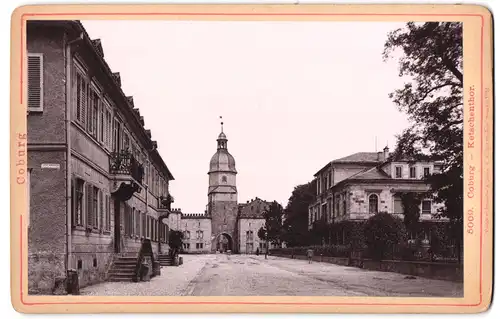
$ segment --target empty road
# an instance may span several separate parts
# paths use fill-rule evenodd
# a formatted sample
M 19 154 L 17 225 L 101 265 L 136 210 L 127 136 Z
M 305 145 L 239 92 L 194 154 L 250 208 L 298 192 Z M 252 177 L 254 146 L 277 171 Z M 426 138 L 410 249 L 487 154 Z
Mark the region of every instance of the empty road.
M 434 297 L 463 297 L 463 284 L 454 282 L 421 278 L 409 279 L 404 275 L 396 273 L 372 271 L 326 263 L 314 262 L 310 264 L 304 260 L 291 259 L 269 256 L 267 261 L 264 256 L 215 254 L 217 255 L 184 255 L 184 264 L 178 267 L 162 267 L 160 276 L 154 277 L 148 282 L 107 282 L 81 289 L 82 295 L 125 296 L 286 296 L 383 296 Z

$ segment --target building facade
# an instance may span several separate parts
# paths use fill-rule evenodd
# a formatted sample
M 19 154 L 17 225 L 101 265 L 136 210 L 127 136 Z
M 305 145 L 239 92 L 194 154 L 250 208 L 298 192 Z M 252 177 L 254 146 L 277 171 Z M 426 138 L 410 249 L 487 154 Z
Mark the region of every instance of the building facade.
M 133 100 L 122 91 L 119 73 L 113 73 L 104 59 L 104 54 L 100 40 L 91 40 L 79 21 L 45 21 L 27 21 L 27 87 L 28 173 L 29 215 L 27 219 L 28 231 L 28 270 L 29 294 L 49 294 L 57 281 L 66 278 L 68 270 L 76 270 L 81 287 L 105 280 L 116 255 L 136 256 L 142 245 L 149 245 L 155 254 L 166 247 L 168 225 L 159 221 L 167 215 L 172 198 L 169 192 L 169 184 L 174 178 L 158 152 L 157 145 L 144 125 L 144 120 Z M 168 223 L 177 222 L 174 213 Z
M 362 152 L 353 154 L 346 157 L 331 161 L 314 175 L 317 191 L 315 200 L 309 207 L 309 229 L 313 228 L 314 223 L 321 220 L 329 224 L 350 221 L 363 221 L 380 212 L 387 212 L 403 219 L 403 209 L 401 197 L 401 193 L 414 193 L 420 195 L 420 222 L 441 222 L 447 220 L 434 218 L 442 204 L 434 203 L 431 198 L 425 196 L 431 187 L 424 181 L 424 177 L 441 170 L 441 166 L 438 162 L 394 161 L 390 160 L 389 150 L 387 146 L 382 152 Z M 428 231 L 424 236 L 428 239 Z

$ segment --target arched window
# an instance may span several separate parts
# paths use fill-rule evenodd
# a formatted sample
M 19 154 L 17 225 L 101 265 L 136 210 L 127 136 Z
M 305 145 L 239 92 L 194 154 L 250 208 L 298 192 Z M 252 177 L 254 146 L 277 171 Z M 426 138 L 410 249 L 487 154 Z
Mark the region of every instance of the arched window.
M 378 196 L 375 194 L 371 194 L 369 197 L 369 213 L 377 213 L 378 211 Z
M 226 176 L 222 176 L 222 181 L 223 183 L 227 183 L 227 177 Z

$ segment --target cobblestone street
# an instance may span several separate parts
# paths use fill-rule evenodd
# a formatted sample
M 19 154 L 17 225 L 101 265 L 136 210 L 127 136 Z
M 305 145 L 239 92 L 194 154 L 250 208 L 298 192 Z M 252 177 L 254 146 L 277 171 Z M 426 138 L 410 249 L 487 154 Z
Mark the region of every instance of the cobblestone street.
M 395 273 L 371 271 L 356 268 L 316 262 L 309 264 L 303 260 L 294 260 L 270 256 L 266 261 L 265 256 L 233 255 L 216 254 L 218 255 L 184 255 L 184 264 L 178 267 L 162 267 L 161 275 L 148 282 L 135 283 L 113 282 L 99 284 L 81 289 L 82 295 L 132 296 L 161 295 L 177 296 L 184 295 L 211 296 L 222 296 L 226 295 L 237 296 L 262 295 L 289 296 L 382 296 L 441 297 L 461 297 L 463 293 L 463 284 L 454 282 L 422 278 L 405 279 L 405 275 Z

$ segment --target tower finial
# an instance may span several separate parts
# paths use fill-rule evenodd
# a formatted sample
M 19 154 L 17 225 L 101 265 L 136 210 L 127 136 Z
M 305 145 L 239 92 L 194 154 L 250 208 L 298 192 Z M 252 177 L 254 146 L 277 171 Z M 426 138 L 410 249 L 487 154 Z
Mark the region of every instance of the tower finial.
M 223 132 L 223 125 L 222 116 L 220 116 L 221 122 L 221 132 Z

